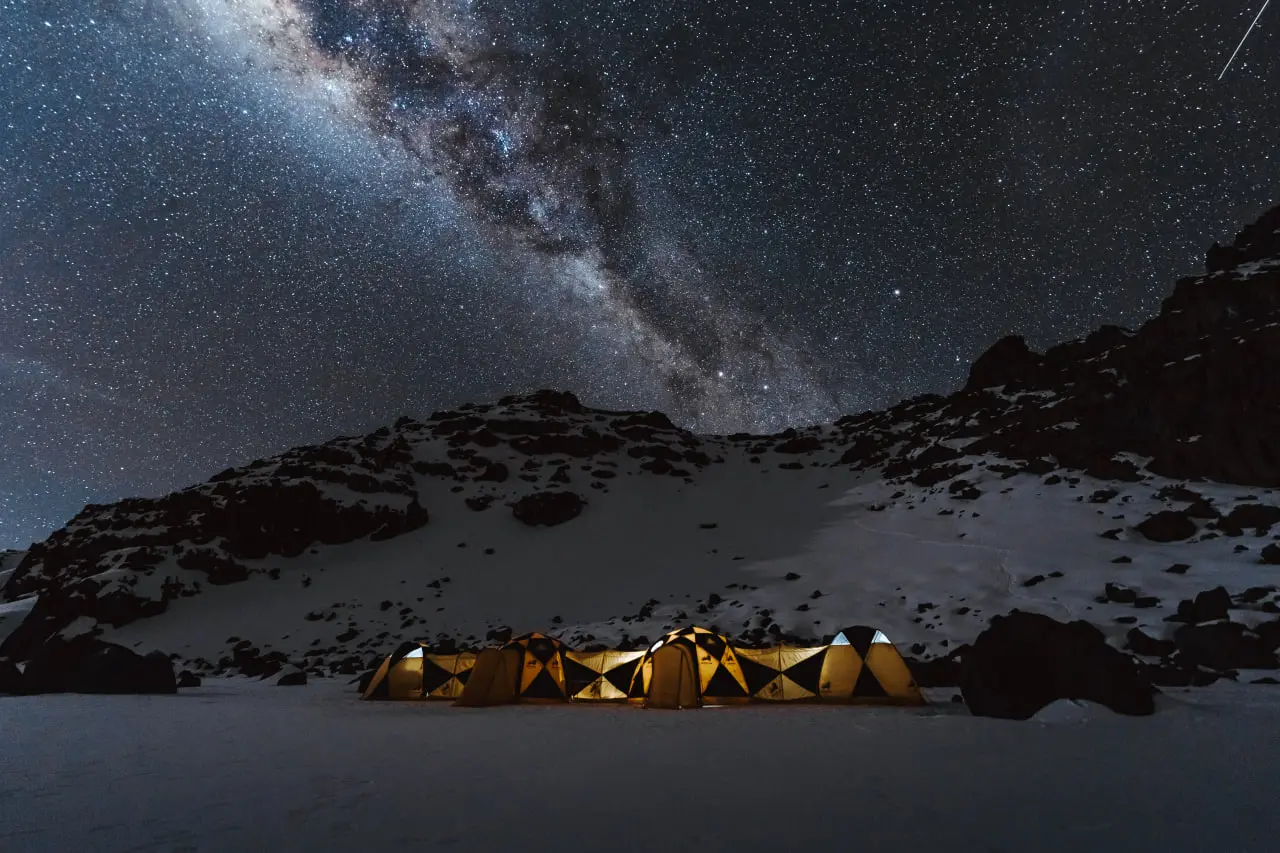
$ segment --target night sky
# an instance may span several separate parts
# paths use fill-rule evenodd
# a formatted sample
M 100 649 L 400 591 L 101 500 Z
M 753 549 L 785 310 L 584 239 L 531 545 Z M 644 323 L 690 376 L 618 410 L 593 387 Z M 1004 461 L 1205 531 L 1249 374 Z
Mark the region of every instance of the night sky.
M 0 0 L 0 548 L 41 539 L 86 503 L 165 492 L 286 447 L 372 429 L 398 417 L 539 387 L 569 388 L 593 406 L 662 409 L 701 431 L 776 430 L 956 387 L 983 348 L 1012 331 L 1043 347 L 1108 322 L 1136 325 L 1156 310 L 1177 276 L 1199 271 L 1205 248 L 1280 201 L 1280 8 L 1267 10 L 1221 83 L 1216 79 L 1261 2 L 1068 2 L 740 2 L 532 0 Z

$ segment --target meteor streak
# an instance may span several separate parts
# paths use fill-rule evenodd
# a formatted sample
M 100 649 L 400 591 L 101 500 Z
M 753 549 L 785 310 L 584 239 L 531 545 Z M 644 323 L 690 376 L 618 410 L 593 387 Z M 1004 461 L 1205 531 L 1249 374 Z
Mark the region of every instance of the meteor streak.
M 1218 79 L 1220 82 L 1231 66 L 1234 60 L 1255 27 L 1271 1 L 1272 0 L 1266 0 L 1255 18 L 1226 64 Z

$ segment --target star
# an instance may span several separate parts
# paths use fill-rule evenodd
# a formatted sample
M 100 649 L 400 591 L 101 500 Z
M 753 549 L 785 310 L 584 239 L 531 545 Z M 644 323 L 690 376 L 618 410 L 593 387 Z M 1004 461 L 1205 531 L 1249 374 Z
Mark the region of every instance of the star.
M 1085 334 L 1103 322 L 1134 326 L 1156 311 L 1178 277 L 1200 269 L 1205 250 L 1275 203 L 1273 129 L 1280 117 L 1280 53 L 1248 42 L 1248 61 L 1216 85 L 1203 57 L 1231 53 L 1243 21 L 1202 3 L 1159 17 L 1117 3 L 1044 12 L 1012 3 L 981 8 L 923 0 L 906 27 L 900 5 L 813 1 L 784 16 L 763 0 L 731 4 L 301 0 L 155 0 L 144 15 L 135 4 L 101 4 L 82 10 L 0 0 L 0 406 L 0 547 L 22 546 L 60 526 L 84 504 L 176 490 L 233 464 L 452 406 L 543 386 L 567 388 L 597 407 L 666 410 L 681 426 L 714 432 L 777 431 L 960 386 L 974 357 L 1013 330 L 1037 348 Z

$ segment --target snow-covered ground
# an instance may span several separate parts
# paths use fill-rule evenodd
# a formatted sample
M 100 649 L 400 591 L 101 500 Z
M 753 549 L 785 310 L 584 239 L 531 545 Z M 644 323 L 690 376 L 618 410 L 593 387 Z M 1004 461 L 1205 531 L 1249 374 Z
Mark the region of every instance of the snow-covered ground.
M 16 851 L 182 851 L 186 853 L 355 850 L 557 851 L 566 849 L 624 851 L 972 850 L 977 851 L 1267 851 L 1280 833 L 1280 742 L 1274 732 L 1280 688 L 1222 686 L 1166 696 L 1156 717 L 1136 719 L 1059 702 L 1029 724 L 974 718 L 946 702 L 924 709 L 753 707 L 665 713 L 624 707 L 542 706 L 460 709 L 442 703 L 359 703 L 347 685 L 330 680 L 295 689 L 238 680 L 215 680 L 176 696 L 53 696 L 0 699 L 0 849 Z

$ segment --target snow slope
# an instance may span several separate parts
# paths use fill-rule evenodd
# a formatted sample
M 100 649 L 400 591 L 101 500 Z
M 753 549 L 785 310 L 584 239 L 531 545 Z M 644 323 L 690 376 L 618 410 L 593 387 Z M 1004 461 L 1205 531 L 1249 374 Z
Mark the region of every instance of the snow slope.
M 934 850 L 1033 851 L 1261 851 L 1273 849 L 1280 822 L 1273 795 L 1280 786 L 1280 741 L 1273 736 L 1280 688 L 1215 688 L 1212 692 L 1165 698 L 1157 716 L 1139 719 L 1056 705 L 1028 724 L 971 717 L 946 704 L 926 709 L 737 708 L 666 714 L 625 707 L 513 707 L 463 710 L 442 704 L 356 703 L 333 681 L 286 689 L 237 679 L 174 696 L 54 696 L 0 701 L 7 748 L 0 750 L 0 848 L 27 853 L 161 851 L 188 853 L 413 849 L 555 851 L 570 849 L 628 851 Z
M 1162 637 L 1179 601 L 1223 583 L 1233 593 L 1274 584 L 1277 567 L 1258 563 L 1258 550 L 1269 538 L 1223 536 L 1198 542 L 1151 543 L 1130 527 L 1170 503 L 1156 497 L 1167 480 L 1122 485 L 1105 505 L 1086 500 L 1106 483 L 1085 478 L 1048 485 L 1036 476 L 969 475 L 981 496 L 957 500 L 944 487 L 894 498 L 900 487 L 863 473 L 822 468 L 791 470 L 728 463 L 694 486 L 671 480 L 637 481 L 633 489 L 597 496 L 580 517 L 550 529 L 526 527 L 503 513 L 476 513 L 441 500 L 431 526 L 385 542 L 333 546 L 292 559 L 289 573 L 276 582 L 264 574 L 172 603 L 167 613 L 105 632 L 114 641 L 215 662 L 240 640 L 311 662 L 353 655 L 377 657 L 404 638 L 455 637 L 480 643 L 492 627 L 556 630 L 575 643 L 649 639 L 680 623 L 714 624 L 735 637 L 771 622 L 800 637 L 820 638 L 850 623 L 881 626 L 904 650 L 928 657 L 973 639 L 992 616 L 1017 608 L 1096 623 L 1119 644 L 1133 626 Z M 1159 599 L 1149 607 L 1097 602 L 1109 581 Z M 1232 615 L 1246 624 L 1276 618 L 1263 610 L 1276 600 L 1274 589 Z M 1199 488 L 1213 502 L 1230 505 L 1242 490 L 1227 486 Z M 650 598 L 658 602 L 644 619 L 637 615 Z M 1166 571 L 1179 562 L 1191 566 L 1183 575 Z M 1119 528 L 1116 540 L 1100 535 Z M 353 627 L 358 636 L 339 641 Z M 707 607 L 712 592 L 722 600 Z

